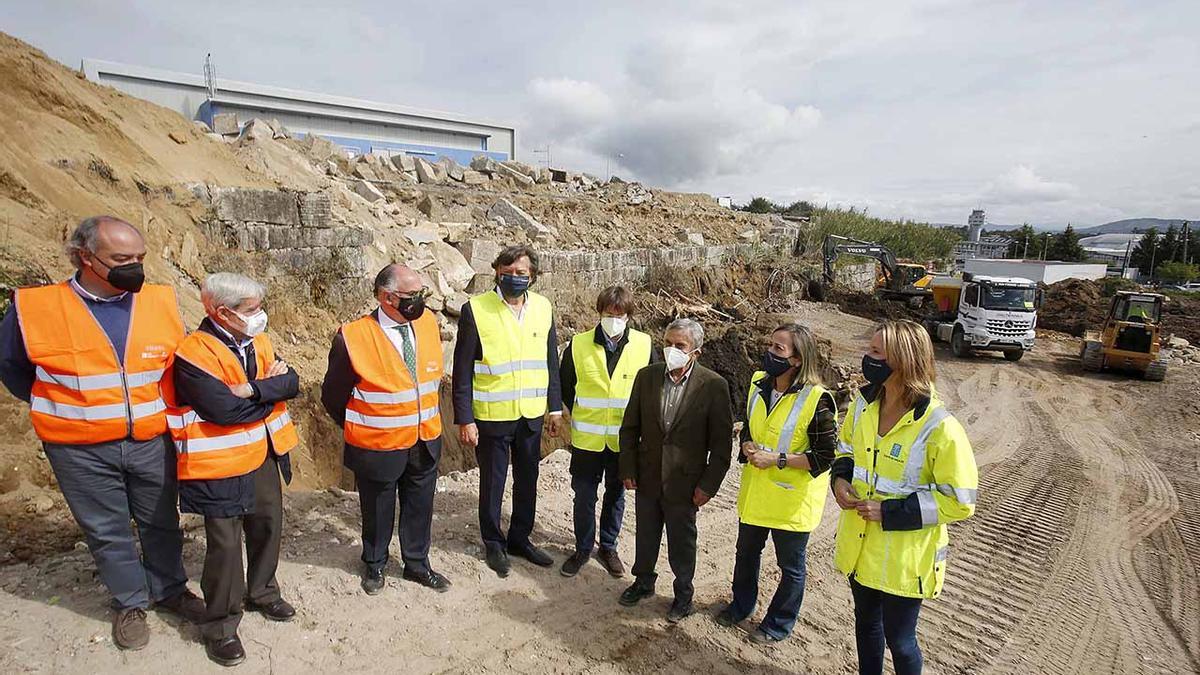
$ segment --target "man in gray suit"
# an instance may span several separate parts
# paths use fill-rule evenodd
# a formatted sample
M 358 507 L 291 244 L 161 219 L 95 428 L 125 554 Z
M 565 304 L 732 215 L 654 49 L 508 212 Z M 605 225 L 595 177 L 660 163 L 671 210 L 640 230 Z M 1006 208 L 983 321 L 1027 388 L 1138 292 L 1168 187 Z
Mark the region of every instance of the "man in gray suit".
M 636 490 L 636 553 L 632 571 L 637 580 L 620 596 L 620 603 L 629 607 L 654 594 L 655 572 L 664 526 L 667 537 L 669 563 L 675 578 L 673 603 L 666 619 L 674 624 L 694 612 L 693 587 L 697 549 L 696 512 L 716 494 L 729 467 L 732 453 L 733 427 L 729 386 L 721 376 L 696 362 L 704 341 L 703 327 L 692 319 L 678 319 L 668 325 L 663 338 L 665 363 L 651 364 L 638 372 L 620 431 L 620 474 L 626 489 Z

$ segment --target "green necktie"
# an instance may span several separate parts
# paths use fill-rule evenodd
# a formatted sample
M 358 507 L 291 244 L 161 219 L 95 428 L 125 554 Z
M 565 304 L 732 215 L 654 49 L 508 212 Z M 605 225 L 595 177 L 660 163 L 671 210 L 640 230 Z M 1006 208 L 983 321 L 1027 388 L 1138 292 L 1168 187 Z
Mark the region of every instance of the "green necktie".
M 402 351 L 404 360 L 412 376 L 416 377 L 417 365 L 416 352 L 410 336 L 410 331 L 405 329 L 406 325 L 399 325 L 395 328 L 401 333 L 402 337 L 403 347 Z

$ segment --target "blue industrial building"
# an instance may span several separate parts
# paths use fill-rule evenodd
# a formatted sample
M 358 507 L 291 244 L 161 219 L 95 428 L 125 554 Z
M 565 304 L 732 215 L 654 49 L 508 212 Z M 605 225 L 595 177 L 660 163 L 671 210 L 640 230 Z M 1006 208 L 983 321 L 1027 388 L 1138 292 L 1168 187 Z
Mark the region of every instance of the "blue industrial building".
M 435 161 L 442 156 L 466 165 L 475 155 L 484 154 L 498 160 L 515 159 L 515 127 L 453 114 L 429 111 L 356 99 L 180 73 L 85 58 L 81 68 L 88 79 L 179 112 L 187 118 L 213 124 L 215 115 L 234 112 L 242 125 L 251 118 L 276 119 L 295 135 L 318 134 L 346 149 L 349 154 L 375 153 L 384 155 L 409 154 Z

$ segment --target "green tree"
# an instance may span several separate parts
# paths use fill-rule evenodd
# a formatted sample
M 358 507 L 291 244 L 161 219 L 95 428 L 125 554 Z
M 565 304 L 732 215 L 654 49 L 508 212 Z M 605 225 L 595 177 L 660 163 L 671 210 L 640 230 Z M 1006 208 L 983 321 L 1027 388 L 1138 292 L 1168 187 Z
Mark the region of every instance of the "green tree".
M 1158 244 L 1158 252 L 1157 259 L 1164 263 L 1176 261 L 1180 261 L 1182 256 L 1182 240 L 1178 228 L 1173 224 L 1169 226 Z
M 1164 282 L 1175 283 L 1184 283 L 1200 277 L 1200 267 L 1176 261 L 1168 261 L 1158 266 L 1158 278 Z
M 1019 259 L 1032 256 L 1036 258 L 1038 252 L 1035 247 L 1035 243 L 1037 234 L 1031 225 L 1024 223 L 1019 230 L 1008 233 L 1012 240 L 1008 250 L 1008 258 Z
M 741 210 L 752 213 L 764 214 L 778 212 L 778 207 L 772 201 L 764 197 L 755 197 L 747 204 Z
M 1070 262 L 1084 261 L 1085 253 L 1079 242 L 1080 237 L 1074 230 L 1072 225 L 1068 224 L 1064 231 L 1054 236 L 1046 255 L 1046 259 Z
M 788 215 L 804 217 L 811 217 L 815 209 L 812 204 L 806 201 L 800 200 L 788 205 L 783 211 L 784 214 Z
M 1153 276 L 1153 267 L 1160 261 L 1158 247 L 1159 234 L 1156 228 L 1152 227 L 1145 231 L 1130 253 L 1130 261 L 1129 266 L 1137 268 L 1143 276 Z

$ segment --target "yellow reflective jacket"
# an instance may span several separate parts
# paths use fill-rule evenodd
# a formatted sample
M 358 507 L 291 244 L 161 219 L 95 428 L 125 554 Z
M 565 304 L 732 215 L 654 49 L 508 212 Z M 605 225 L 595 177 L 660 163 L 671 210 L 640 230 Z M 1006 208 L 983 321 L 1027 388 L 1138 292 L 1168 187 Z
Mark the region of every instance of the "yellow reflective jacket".
M 842 427 L 837 457 L 833 467 L 833 477 L 850 478 L 859 498 L 883 501 L 883 522 L 867 522 L 854 509 L 842 511 L 836 542 L 835 564 L 842 573 L 853 576 L 862 585 L 898 596 L 920 598 L 937 598 L 944 583 L 948 542 L 947 523 L 962 520 L 974 514 L 978 484 L 977 466 L 964 429 L 935 396 L 912 409 L 877 443 L 879 401 L 869 399 L 870 393 L 858 395 Z
M 739 521 L 747 524 L 796 532 L 811 532 L 820 522 L 829 487 L 829 473 L 825 471 L 814 478 L 809 471 L 792 467 L 780 469 L 776 466 L 760 469 L 747 462 L 743 468 L 738 498 Z M 756 384 L 768 375 L 760 370 L 752 376 L 747 403 L 747 417 L 751 440 L 776 453 L 802 454 L 809 449 L 808 427 L 814 415 L 821 396 L 828 391 L 820 386 L 808 385 L 798 392 L 785 393 L 769 413 Z
M 534 419 L 542 417 L 546 412 L 549 381 L 548 342 L 552 321 L 552 306 L 547 298 L 531 291 L 527 292 L 522 321 L 518 322 L 512 311 L 495 291 L 491 291 L 471 297 L 470 304 L 478 331 L 483 359 L 475 361 L 472 381 L 473 413 L 476 419 L 484 421 L 514 421 L 521 418 Z
M 637 372 L 650 362 L 652 346 L 650 336 L 634 329 L 628 330 L 628 340 L 611 375 L 608 371 L 607 356 L 604 346 L 596 343 L 595 328 L 574 336 L 571 345 L 571 354 L 577 381 L 575 399 L 572 411 L 572 425 L 571 442 L 574 447 L 590 451 L 602 452 L 606 446 L 619 453 L 619 431 Z

